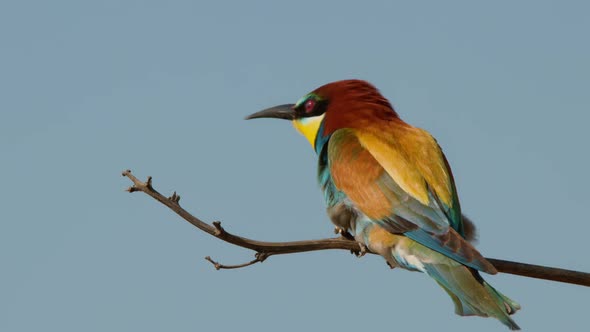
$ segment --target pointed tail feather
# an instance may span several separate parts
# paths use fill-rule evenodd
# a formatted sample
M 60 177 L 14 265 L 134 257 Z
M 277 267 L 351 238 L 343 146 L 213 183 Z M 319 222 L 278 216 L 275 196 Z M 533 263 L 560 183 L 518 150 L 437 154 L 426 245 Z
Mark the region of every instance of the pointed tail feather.
M 464 316 L 475 315 L 485 317 L 493 317 L 499 320 L 505 325 L 512 330 L 520 330 L 519 326 L 508 316 L 514 313 L 521 308 L 517 303 L 496 290 L 483 280 L 477 271 L 462 265 L 434 264 L 429 263 L 424 265 L 425 272 L 434 279 L 449 294 L 455 305 L 455 312 L 459 315 Z
M 506 311 L 509 315 L 513 314 L 517 311 L 521 309 L 521 306 L 515 301 L 514 301 L 498 291 L 490 285 L 485 281 L 482 280 L 484 286 L 488 291 L 490 293 L 494 295 L 498 301 L 498 303 L 499 303 L 503 304 Z

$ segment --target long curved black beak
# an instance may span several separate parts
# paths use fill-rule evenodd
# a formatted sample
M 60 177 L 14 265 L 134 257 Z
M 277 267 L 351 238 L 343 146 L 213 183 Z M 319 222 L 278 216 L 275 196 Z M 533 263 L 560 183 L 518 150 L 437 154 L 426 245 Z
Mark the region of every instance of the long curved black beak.
M 258 118 L 274 118 L 290 120 L 294 120 L 296 116 L 296 113 L 294 109 L 295 104 L 283 104 L 285 105 L 280 105 L 273 107 L 254 113 L 250 115 L 245 118 L 246 120 Z

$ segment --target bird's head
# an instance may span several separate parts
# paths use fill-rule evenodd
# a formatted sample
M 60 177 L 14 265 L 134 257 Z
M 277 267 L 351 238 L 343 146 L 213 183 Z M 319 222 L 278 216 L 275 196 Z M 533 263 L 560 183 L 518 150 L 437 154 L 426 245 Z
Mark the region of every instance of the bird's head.
M 314 149 L 319 153 L 323 144 L 335 130 L 343 128 L 359 128 L 367 125 L 372 121 L 399 119 L 388 100 L 384 98 L 374 86 L 365 81 L 353 79 L 333 82 L 322 86 L 307 94 L 294 104 L 285 104 L 268 108 L 250 115 L 245 119 L 266 118 L 274 118 L 291 120 L 295 128 L 306 137 Z

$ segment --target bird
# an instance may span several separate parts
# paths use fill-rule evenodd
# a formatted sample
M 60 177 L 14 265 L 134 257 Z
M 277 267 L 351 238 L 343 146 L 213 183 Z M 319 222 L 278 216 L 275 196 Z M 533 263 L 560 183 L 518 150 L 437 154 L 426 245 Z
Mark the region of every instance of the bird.
M 411 125 L 402 120 L 392 105 L 375 86 L 365 80 L 349 79 L 325 84 L 302 97 L 294 104 L 285 104 L 265 109 L 250 115 L 246 119 L 275 118 L 288 120 L 310 143 L 318 158 L 317 179 L 326 203 L 328 215 L 338 233 L 359 243 L 362 252 L 370 251 L 382 256 L 390 267 L 422 272 L 434 279 L 453 300 L 456 315 L 467 316 L 494 317 L 513 331 L 521 329 L 510 316 L 520 309 L 520 305 L 498 291 L 483 279 L 481 273 L 496 274 L 498 270 L 474 247 L 475 227 L 462 213 L 456 186 L 449 163 L 437 141 L 425 130 Z

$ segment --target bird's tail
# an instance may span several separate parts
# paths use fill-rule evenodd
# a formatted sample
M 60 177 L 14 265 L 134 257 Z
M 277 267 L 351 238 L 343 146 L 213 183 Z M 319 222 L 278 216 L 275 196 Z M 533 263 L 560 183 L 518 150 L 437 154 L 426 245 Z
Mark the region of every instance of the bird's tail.
M 370 223 L 362 223 L 357 221 L 356 236 L 357 241 L 365 243 L 368 249 L 383 256 L 391 267 L 397 266 L 414 271 L 420 271 L 426 273 L 431 277 L 449 294 L 455 305 L 455 312 L 459 315 L 464 316 L 475 315 L 485 317 L 494 317 L 512 330 L 520 330 L 519 326 L 509 317 L 519 309 L 520 305 L 493 288 L 482 278 L 477 270 L 466 266 L 405 236 L 391 233 L 382 228 Z
M 499 320 L 505 325 L 512 330 L 520 330 L 519 326 L 509 317 L 520 309 L 520 305 L 495 289 L 484 280 L 477 271 L 468 267 L 458 264 L 450 264 L 425 263 L 424 268 L 425 272 L 435 280 L 449 295 L 452 299 L 455 305 L 455 311 L 458 315 L 465 316 L 475 315 L 485 317 L 493 317 Z

